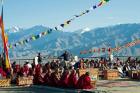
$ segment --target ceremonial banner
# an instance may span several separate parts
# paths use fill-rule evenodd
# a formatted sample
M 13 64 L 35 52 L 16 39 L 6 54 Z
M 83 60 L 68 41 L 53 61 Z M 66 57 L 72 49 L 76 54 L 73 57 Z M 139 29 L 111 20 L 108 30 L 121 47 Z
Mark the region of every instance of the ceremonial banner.
M 1 34 L 2 39 L 3 43 L 4 55 L 4 59 L 6 66 L 6 68 L 10 68 L 10 64 L 8 52 L 7 43 L 8 42 L 6 37 L 4 36 L 6 36 L 5 33 L 4 29 L 3 16 L 3 6 L 2 4 L 2 9 L 0 18 L 0 22 Z

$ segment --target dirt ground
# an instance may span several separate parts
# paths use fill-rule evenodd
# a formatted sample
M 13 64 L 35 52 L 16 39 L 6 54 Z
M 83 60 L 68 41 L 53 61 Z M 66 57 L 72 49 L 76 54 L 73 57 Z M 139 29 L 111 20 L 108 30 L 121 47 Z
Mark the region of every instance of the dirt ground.
M 118 80 L 113 80 L 111 81 L 107 80 L 103 80 L 97 81 L 97 89 L 99 90 L 103 90 L 108 91 L 112 93 L 140 93 L 140 80 L 136 80 L 126 79 L 120 79 Z
M 140 93 L 140 80 L 136 80 L 124 79 L 120 79 L 118 80 L 110 80 L 112 81 L 106 80 L 98 80 L 96 84 L 97 90 L 102 91 L 104 92 L 87 92 L 90 93 Z M 46 89 L 46 86 L 38 86 L 24 87 L 12 86 L 8 88 L 0 88 L 0 93 L 88 93 L 86 92 L 74 92 L 65 90 L 61 91 L 58 92 L 57 89 L 47 87 Z

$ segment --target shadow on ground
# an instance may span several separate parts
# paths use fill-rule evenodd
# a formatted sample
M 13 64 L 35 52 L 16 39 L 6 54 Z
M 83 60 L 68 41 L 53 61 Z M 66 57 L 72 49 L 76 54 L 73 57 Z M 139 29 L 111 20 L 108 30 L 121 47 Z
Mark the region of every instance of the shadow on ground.
M 37 86 L 23 87 L 11 86 L 13 87 L 1 88 L 0 89 L 0 93 L 110 93 L 110 92 L 99 90 L 95 90 L 91 92 L 91 91 L 78 90 L 70 89 L 63 89 L 55 88 L 44 86 Z

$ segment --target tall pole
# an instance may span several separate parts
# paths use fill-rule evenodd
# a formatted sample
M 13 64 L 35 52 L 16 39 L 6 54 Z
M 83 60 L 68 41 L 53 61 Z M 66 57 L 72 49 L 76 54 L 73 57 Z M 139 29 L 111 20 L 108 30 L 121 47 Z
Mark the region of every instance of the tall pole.
M 11 67 L 9 57 L 7 45 L 8 41 L 6 40 L 5 31 L 4 32 L 5 28 L 4 30 L 3 16 L 3 0 L 1 0 L 2 6 L 1 14 L 0 18 L 0 22 L 1 34 L 2 39 L 3 43 L 4 55 L 4 59 L 6 67 L 6 69 L 9 69 Z

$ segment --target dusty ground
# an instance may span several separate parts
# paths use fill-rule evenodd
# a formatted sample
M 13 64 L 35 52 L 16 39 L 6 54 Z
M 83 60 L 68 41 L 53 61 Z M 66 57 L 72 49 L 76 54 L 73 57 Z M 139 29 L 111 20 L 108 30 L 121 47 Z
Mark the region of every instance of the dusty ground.
M 97 89 L 101 90 L 105 90 L 110 92 L 113 93 L 140 93 L 140 80 L 134 80 L 126 79 L 123 79 L 119 80 L 111 81 L 105 80 L 101 80 L 97 82 Z
M 105 80 L 101 80 L 97 81 L 97 90 L 104 91 L 102 92 L 92 92 L 93 93 L 140 93 L 140 80 L 132 80 L 126 79 L 123 79 L 119 80 L 111 81 Z M 87 93 L 87 92 L 80 92 L 64 91 L 60 91 L 58 92 L 57 89 L 51 88 L 46 88 L 46 86 L 38 86 L 26 87 L 22 87 L 12 86 L 8 88 L 0 88 L 0 93 Z M 88 92 L 88 93 L 92 93 L 90 92 Z

